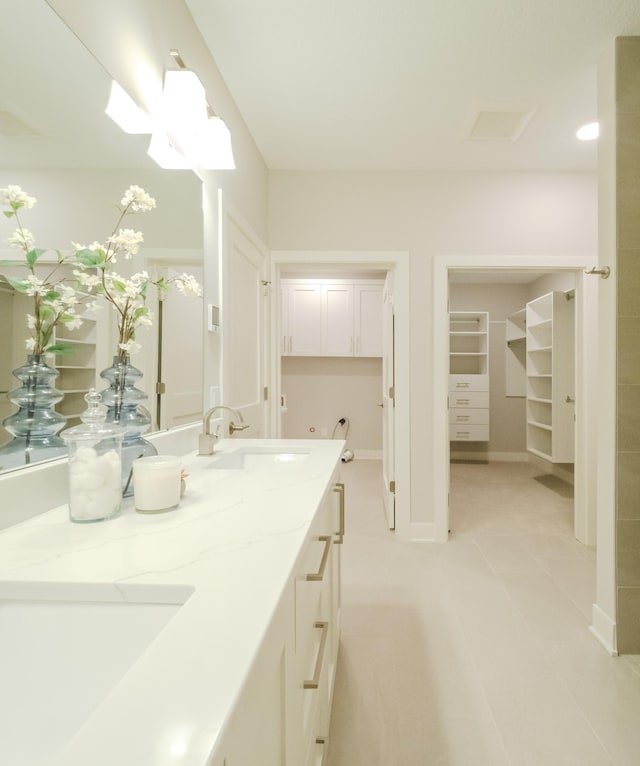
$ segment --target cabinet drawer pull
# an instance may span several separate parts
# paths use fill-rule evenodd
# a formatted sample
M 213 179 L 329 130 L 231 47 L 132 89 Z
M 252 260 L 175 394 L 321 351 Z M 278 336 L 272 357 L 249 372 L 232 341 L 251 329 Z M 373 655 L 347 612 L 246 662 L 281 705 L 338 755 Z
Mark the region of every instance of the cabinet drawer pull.
M 318 571 L 315 573 L 309 573 L 305 576 L 307 581 L 322 581 L 324 574 L 328 558 L 332 539 L 332 535 L 327 536 L 319 536 L 318 541 L 326 543 L 325 545 Z
M 333 491 L 340 493 L 340 504 L 339 508 L 340 516 L 340 527 L 337 533 L 337 538 L 334 542 L 337 544 L 342 544 L 344 539 L 345 529 L 345 487 L 344 483 L 336 483 L 333 488 Z
M 325 621 L 318 621 L 314 623 L 314 627 L 322 631 L 313 677 L 311 680 L 307 680 L 303 682 L 303 689 L 317 689 L 319 685 L 326 643 L 328 632 L 329 623 Z
M 469 401 L 471 401 L 467 398 L 456 398 L 455 401 L 456 404 L 461 405 L 465 404 L 463 405 L 469 404 Z
M 468 421 L 470 418 L 470 416 L 468 415 L 457 415 L 456 417 L 456 421 Z
M 456 384 L 456 388 L 460 389 L 463 388 L 469 388 L 470 384 L 469 382 L 457 382 Z

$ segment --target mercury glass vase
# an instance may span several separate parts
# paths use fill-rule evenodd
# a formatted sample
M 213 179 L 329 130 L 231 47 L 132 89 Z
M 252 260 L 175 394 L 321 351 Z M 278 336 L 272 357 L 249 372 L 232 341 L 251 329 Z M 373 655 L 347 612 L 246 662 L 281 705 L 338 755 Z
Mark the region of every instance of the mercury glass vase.
M 151 418 L 142 404 L 148 396 L 136 387 L 136 383 L 142 378 L 142 372 L 131 364 L 128 356 L 114 356 L 112 366 L 100 372 L 101 378 L 108 382 L 109 387 L 101 392 L 102 402 L 107 408 L 106 422 L 116 424 L 124 429 L 122 448 L 122 484 L 123 496 L 133 496 L 133 476 L 132 465 L 134 460 L 140 457 L 158 455 L 155 446 L 141 436 L 151 426 Z
M 28 355 L 26 363 L 13 371 L 13 375 L 21 382 L 21 386 L 7 393 L 8 399 L 19 408 L 16 412 L 4 419 L 3 424 L 6 430 L 13 435 L 11 439 L 0 448 L 0 470 L 6 470 L 45 460 L 66 456 L 67 450 L 64 441 L 57 435 L 66 422 L 66 418 L 54 409 L 55 404 L 63 398 L 63 393 L 54 387 L 54 380 L 59 374 L 57 370 L 46 363 L 44 355 Z

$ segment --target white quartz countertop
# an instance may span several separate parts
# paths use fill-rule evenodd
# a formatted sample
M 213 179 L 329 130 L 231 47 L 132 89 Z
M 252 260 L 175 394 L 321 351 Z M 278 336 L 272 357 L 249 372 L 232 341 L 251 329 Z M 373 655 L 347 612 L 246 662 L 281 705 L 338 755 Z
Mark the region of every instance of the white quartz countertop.
M 56 622 L 57 609 L 69 602 L 116 605 L 124 612 L 138 605 L 157 605 L 163 616 L 159 627 L 105 697 L 99 700 L 70 737 L 45 754 L 42 760 L 13 758 L 11 766 L 108 766 L 204 766 L 212 753 L 280 599 L 344 447 L 343 440 L 222 440 L 213 456 L 186 455 L 187 489 L 178 510 L 148 516 L 136 513 L 131 499 L 124 500 L 122 515 L 106 522 L 80 525 L 69 522 L 66 504 L 0 532 L 0 632 L 4 607 L 43 601 Z M 271 447 L 293 452 L 295 461 L 250 469 L 216 469 L 211 466 L 237 450 Z M 119 622 L 115 613 L 103 629 L 95 622 L 101 641 L 96 646 L 95 665 L 104 662 L 102 643 L 117 653 L 136 631 L 135 623 Z M 20 681 L 20 663 L 28 665 L 29 653 L 38 651 L 26 629 L 10 649 L 2 648 L 1 659 Z M 11 725 L 13 740 L 20 736 L 20 725 L 35 739 L 40 735 L 26 708 Z M 65 709 L 78 678 L 61 684 L 54 694 L 55 705 Z M 81 656 L 91 655 L 92 642 L 77 647 L 79 673 Z M 73 646 L 74 635 L 66 635 L 62 647 Z M 0 742 L 3 737 L 2 727 L 10 725 L 0 717 Z M 73 659 L 66 673 L 75 672 Z M 5 690 L 6 701 L 12 698 L 11 690 Z

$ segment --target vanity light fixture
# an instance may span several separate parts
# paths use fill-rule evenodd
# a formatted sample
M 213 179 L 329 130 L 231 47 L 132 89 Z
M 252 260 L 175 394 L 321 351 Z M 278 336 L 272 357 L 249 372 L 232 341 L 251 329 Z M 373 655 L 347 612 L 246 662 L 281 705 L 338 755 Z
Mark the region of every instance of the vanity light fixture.
M 152 120 L 149 114 L 140 108 L 119 84 L 117 81 L 113 80 L 111 87 L 109 99 L 105 112 L 123 131 L 129 134 L 150 134 L 153 130 Z
M 155 122 L 155 127 L 148 153 L 162 167 L 178 167 L 212 169 L 235 169 L 230 133 L 226 125 L 213 111 L 207 101 L 204 87 L 195 72 L 187 69 L 177 50 L 172 50 L 171 54 L 180 69 L 165 72 L 164 84 L 160 109 Z M 184 165 L 175 157 L 176 153 L 183 156 Z
M 599 134 L 599 126 L 598 122 L 594 122 L 583 125 L 576 133 L 576 136 L 579 140 L 586 141 L 594 140 L 598 138 Z

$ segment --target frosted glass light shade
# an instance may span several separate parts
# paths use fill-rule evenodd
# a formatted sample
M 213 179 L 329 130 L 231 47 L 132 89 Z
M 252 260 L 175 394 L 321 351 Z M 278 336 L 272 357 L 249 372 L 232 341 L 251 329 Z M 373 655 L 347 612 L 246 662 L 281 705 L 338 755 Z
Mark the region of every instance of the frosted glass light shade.
M 166 135 L 159 131 L 155 131 L 152 135 L 147 153 L 162 169 L 191 169 L 191 165 L 183 154 L 175 149 Z
M 203 124 L 195 137 L 194 152 L 199 166 L 205 169 L 236 169 L 232 147 L 230 132 L 223 120 L 218 117 L 211 117 Z
M 119 84 L 114 80 L 112 82 L 109 99 L 105 112 L 123 131 L 129 134 L 147 134 L 151 133 L 153 129 L 150 115 L 140 108 Z

